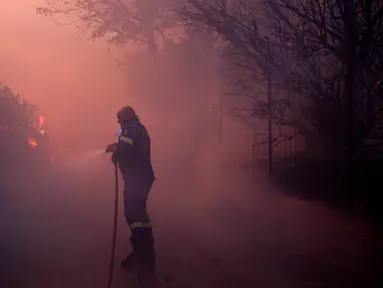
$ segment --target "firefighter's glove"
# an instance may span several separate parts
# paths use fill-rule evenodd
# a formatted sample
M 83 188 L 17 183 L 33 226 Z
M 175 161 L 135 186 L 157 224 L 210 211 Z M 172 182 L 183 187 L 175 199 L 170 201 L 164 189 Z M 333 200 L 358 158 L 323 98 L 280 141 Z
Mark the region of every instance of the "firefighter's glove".
M 113 143 L 111 144 L 110 144 L 106 147 L 105 152 L 107 153 L 111 153 L 115 152 L 117 147 L 117 143 Z
M 115 165 L 117 165 L 118 162 L 117 155 L 116 153 L 113 153 L 111 159 L 112 163 Z

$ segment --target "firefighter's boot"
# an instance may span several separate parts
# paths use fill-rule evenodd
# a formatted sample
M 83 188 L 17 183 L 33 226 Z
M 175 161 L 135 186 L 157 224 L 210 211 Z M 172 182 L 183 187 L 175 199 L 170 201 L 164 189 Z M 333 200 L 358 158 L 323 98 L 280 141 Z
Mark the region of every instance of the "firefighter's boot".
M 121 267 L 129 270 L 137 268 L 142 265 L 146 269 L 153 271 L 155 270 L 155 260 L 154 241 L 152 233 L 152 228 L 146 227 L 144 228 L 136 228 L 131 230 L 131 236 L 130 241 L 132 245 L 133 249 L 132 253 L 125 259 L 121 263 Z
M 121 263 L 121 267 L 124 269 L 130 270 L 135 268 L 137 264 L 137 257 L 135 251 L 132 251 Z
M 131 230 L 131 235 L 130 240 L 133 250 L 121 263 L 121 267 L 125 269 L 134 269 L 137 265 L 138 261 L 139 247 L 138 235 L 136 230 L 134 229 Z
M 146 272 L 150 273 L 155 271 L 155 256 L 156 258 L 154 247 L 154 240 L 153 236 L 152 229 L 151 227 L 148 227 L 144 228 L 139 228 L 138 232 L 140 235 L 140 253 L 139 255 L 141 268 L 143 268 Z

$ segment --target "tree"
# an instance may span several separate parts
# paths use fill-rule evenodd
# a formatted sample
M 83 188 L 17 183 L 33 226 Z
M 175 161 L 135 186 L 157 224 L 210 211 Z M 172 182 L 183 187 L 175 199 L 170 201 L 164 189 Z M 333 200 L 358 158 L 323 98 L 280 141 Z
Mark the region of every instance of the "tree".
M 179 23 L 172 13 L 171 5 L 175 0 L 159 0 L 155 1 L 147 0 L 78 0 L 66 1 L 46 0 L 46 5 L 37 8 L 37 14 L 48 16 L 61 15 L 69 15 L 75 18 L 72 23 L 79 22 L 81 27 L 90 33 L 90 38 L 94 40 L 107 37 L 109 43 L 122 47 L 130 42 L 141 46 L 144 45 L 156 58 L 159 50 L 159 44 L 170 40 L 166 35 L 167 30 L 178 27 Z
M 324 132 L 331 123 L 324 123 L 329 114 L 343 121 L 334 121 L 333 136 L 343 130 L 347 131 L 347 141 L 342 137 L 340 146 L 347 144 L 349 162 L 353 157 L 354 143 L 361 143 L 360 139 L 367 134 L 355 135 L 356 131 L 364 131 L 365 113 L 359 107 L 366 107 L 366 98 L 362 95 L 369 95 L 366 91 L 381 75 L 382 30 L 381 26 L 382 10 L 381 1 L 360 0 L 350 6 L 349 1 L 333 0 L 324 2 L 309 0 L 290 1 L 280 0 L 261 1 L 257 4 L 251 4 L 251 1 L 218 1 L 213 4 L 208 1 L 190 0 L 188 8 L 181 12 L 189 20 L 203 22 L 212 27 L 228 42 L 232 57 L 229 64 L 237 77 L 233 82 L 236 91 L 243 95 L 251 95 L 252 104 L 257 109 L 249 108 L 253 116 L 263 116 L 264 101 L 255 100 L 253 96 L 260 85 L 266 85 L 265 76 L 267 71 L 266 62 L 271 60 L 268 56 L 265 41 L 266 36 L 273 49 L 271 65 L 284 75 L 277 80 L 273 72 L 275 86 L 285 86 L 281 90 L 292 89 L 293 94 L 298 94 L 300 112 L 308 116 L 316 109 L 316 120 L 312 116 L 309 122 Z M 291 106 L 292 99 L 286 102 Z M 354 99 L 357 93 L 359 99 Z
M 69 23 L 79 23 L 79 27 L 90 33 L 90 38 L 94 40 L 107 38 L 111 45 L 122 47 L 129 44 L 137 44 L 142 53 L 136 53 L 134 57 L 136 56 L 146 63 L 145 57 L 147 51 L 154 62 L 149 64 L 147 73 L 154 77 L 146 84 L 154 88 L 156 97 L 149 99 L 162 111 L 166 110 L 168 105 L 161 106 L 171 99 L 173 81 L 165 72 L 167 64 L 162 52 L 176 51 L 175 46 L 186 48 L 186 44 L 191 44 L 192 48 L 197 52 L 196 46 L 189 39 L 193 37 L 204 41 L 195 41 L 199 44 L 204 43 L 198 49 L 207 54 L 205 58 L 211 60 L 212 41 L 209 33 L 194 33 L 189 29 L 184 29 L 178 15 L 174 10 L 174 5 L 185 2 L 182 0 L 81 0 L 63 1 L 47 0 L 46 5 L 37 8 L 37 13 L 41 15 L 52 16 L 68 15 L 75 20 Z M 122 60 L 128 59 L 132 59 L 132 55 L 124 55 Z M 190 52 L 189 46 L 184 54 Z M 169 114 L 169 110 L 164 113 Z
M 296 31 L 301 35 L 306 35 L 303 44 L 304 49 L 313 47 L 321 54 L 315 58 L 323 62 L 335 61 L 338 72 L 335 79 L 339 79 L 338 111 L 341 119 L 339 130 L 345 131 L 343 139 L 347 147 L 346 155 L 349 180 L 353 179 L 353 172 L 355 153 L 363 143 L 362 139 L 368 134 L 369 127 L 366 123 L 366 110 L 370 109 L 370 99 L 365 95 L 370 95 L 369 91 L 371 86 L 381 77 L 383 69 L 382 63 L 383 41 L 383 5 L 382 1 L 360 0 L 355 1 L 339 0 L 324 1 L 300 0 L 294 2 L 287 0 L 273 0 L 265 2 L 269 9 L 274 12 L 274 17 L 282 26 L 295 27 L 291 31 Z M 327 87 L 332 87 L 328 83 Z
M 13 93 L 8 86 L 4 86 L 0 85 L 0 92 L 0 162 L 3 167 L 3 171 L 9 170 L 12 167 L 16 167 L 15 162 L 21 161 L 22 165 L 26 165 L 31 156 L 38 155 L 39 158 L 50 161 L 49 141 L 45 131 L 39 130 L 39 117 L 36 113 L 36 105 L 34 105 L 25 100 L 22 100 L 20 96 Z
M 3 127 L 8 127 L 12 126 L 17 127 L 24 127 L 28 126 L 29 121 L 31 113 L 33 113 L 33 106 L 26 101 L 21 100 L 19 95 L 15 95 L 9 88 L 8 86 L 0 86 L 0 96 L 1 106 L 0 104 L 1 114 L 0 112 L 1 117 L 0 120 Z
M 292 124 L 285 112 L 289 103 L 282 93 L 272 93 L 281 91 L 286 78 L 284 69 L 287 63 L 286 50 L 282 43 L 283 39 L 273 36 L 263 26 L 259 26 L 257 14 L 254 9 L 249 9 L 250 2 L 222 1 L 204 1 L 192 0 L 180 12 L 185 22 L 194 25 L 201 22 L 208 26 L 221 36 L 224 43 L 224 77 L 228 94 L 236 98 L 237 102 L 231 111 L 232 115 L 254 126 L 254 120 L 268 118 L 269 167 L 271 173 L 272 155 L 272 145 L 291 137 L 291 135 L 272 135 L 272 121 L 278 125 Z

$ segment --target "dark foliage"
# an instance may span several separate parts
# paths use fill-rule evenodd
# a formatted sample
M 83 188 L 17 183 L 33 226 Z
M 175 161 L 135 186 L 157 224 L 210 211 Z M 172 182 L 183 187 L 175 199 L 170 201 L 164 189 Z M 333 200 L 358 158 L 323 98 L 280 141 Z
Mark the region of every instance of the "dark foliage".
M 288 155 L 280 153 L 274 159 L 275 165 L 274 180 L 288 179 L 288 185 L 292 185 L 294 190 L 361 210 L 367 214 L 377 214 L 383 207 L 379 176 L 383 176 L 380 166 L 383 135 L 381 121 L 382 93 L 376 90 L 375 84 L 383 75 L 383 9 L 382 2 L 365 0 L 351 1 L 335 0 L 327 1 L 303 0 L 229 1 L 189 0 L 187 6 L 179 12 L 187 23 L 203 23 L 220 35 L 227 48 L 225 54 L 225 76 L 229 94 L 237 99 L 238 105 L 233 111 L 234 116 L 256 127 L 255 136 L 262 135 L 262 120 L 271 117 L 274 124 L 273 133 L 274 150 L 278 144 L 288 141 L 294 141 L 294 151 Z M 272 89 L 267 88 L 271 81 Z M 266 146 L 263 140 L 259 145 Z M 267 96 L 273 97 L 270 102 Z
M 15 95 L 7 86 L 0 86 L 0 152 L 1 180 L 1 185 L 8 185 L 14 176 L 21 177 L 51 162 L 51 155 L 49 147 L 49 140 L 46 134 L 46 126 L 42 123 L 42 119 L 36 113 L 36 106 L 26 101 L 21 99 L 19 95 Z

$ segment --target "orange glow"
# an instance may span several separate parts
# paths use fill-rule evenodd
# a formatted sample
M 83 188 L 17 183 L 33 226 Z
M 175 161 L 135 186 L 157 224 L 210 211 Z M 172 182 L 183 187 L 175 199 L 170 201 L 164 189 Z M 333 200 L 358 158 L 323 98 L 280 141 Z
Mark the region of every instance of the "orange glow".
M 39 122 L 38 129 L 41 135 L 44 135 L 45 133 L 44 125 L 45 121 L 45 120 L 43 116 L 39 116 Z
M 34 147 L 38 146 L 38 144 L 35 139 L 31 138 L 28 138 L 28 145 L 33 148 L 36 148 Z
M 90 145 L 95 145 L 95 140 L 87 137 L 85 141 L 78 141 L 84 135 L 83 126 L 94 126 L 102 130 L 103 137 L 108 137 L 111 128 L 115 123 L 115 111 L 119 107 L 126 104 L 126 97 L 132 92 L 126 80 L 126 74 L 121 72 L 121 67 L 116 66 L 116 58 L 119 58 L 120 49 L 110 45 L 106 45 L 106 41 L 88 41 L 88 37 L 79 29 L 77 24 L 60 27 L 57 22 L 65 23 L 72 22 L 69 16 L 40 17 L 36 15 L 35 6 L 45 5 L 46 1 L 40 0 L 14 0 L 10 1 L 2 0 L 0 12 L 0 31 L 2 39 L 0 47 L 0 76 L 1 82 L 11 87 L 14 92 L 20 94 L 22 98 L 38 105 L 37 113 L 35 121 L 38 130 L 38 117 L 41 113 L 45 119 L 45 124 L 50 123 L 44 129 L 44 135 L 49 134 L 52 143 L 59 156 L 72 155 L 75 151 L 79 153 L 88 149 Z M 101 146 L 106 141 L 99 134 L 94 136 L 99 142 Z M 127 53 L 132 51 L 131 45 L 127 45 L 122 51 Z M 80 128 L 76 123 L 85 123 Z M 89 109 L 89 103 L 92 103 L 92 109 Z M 129 98 L 129 104 L 134 105 Z M 94 114 L 100 115 L 95 119 Z M 111 97 L 105 95 L 114 95 Z M 139 111 L 143 110 L 137 107 Z

